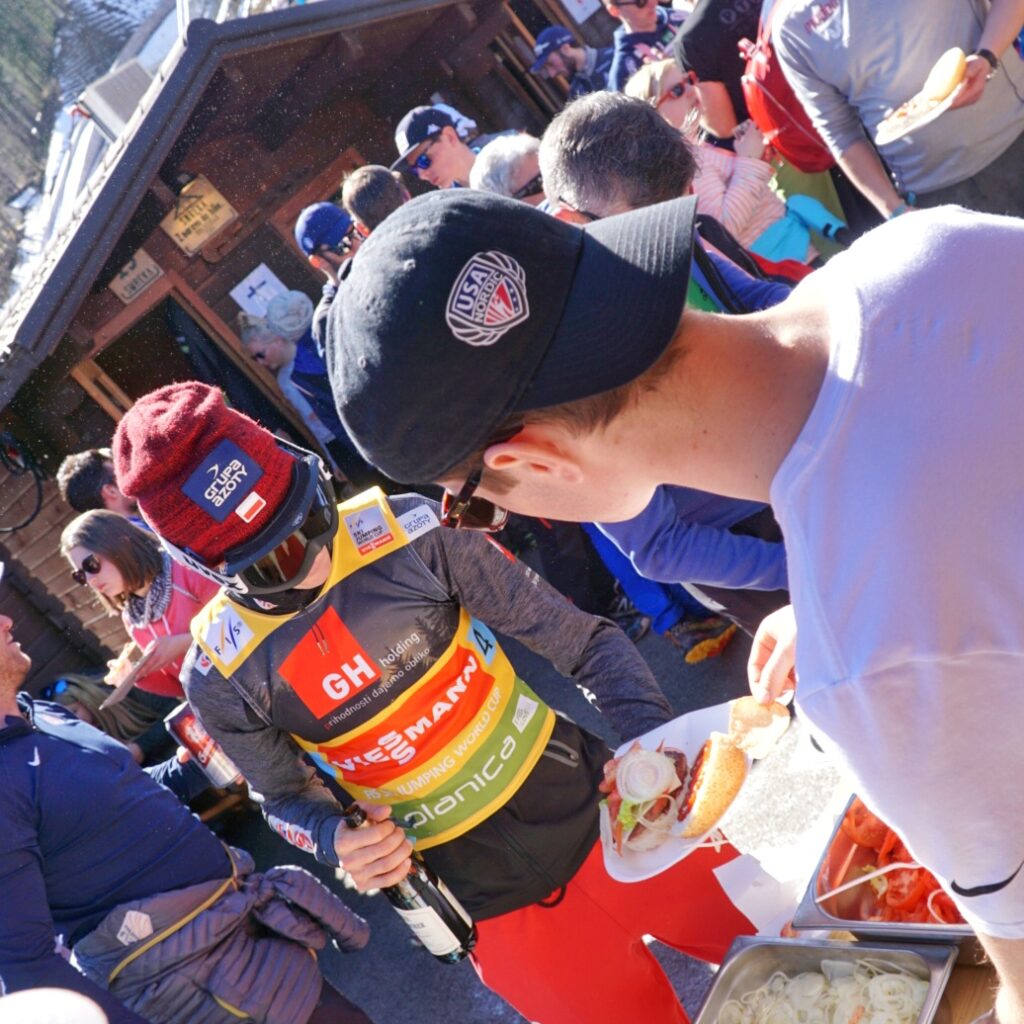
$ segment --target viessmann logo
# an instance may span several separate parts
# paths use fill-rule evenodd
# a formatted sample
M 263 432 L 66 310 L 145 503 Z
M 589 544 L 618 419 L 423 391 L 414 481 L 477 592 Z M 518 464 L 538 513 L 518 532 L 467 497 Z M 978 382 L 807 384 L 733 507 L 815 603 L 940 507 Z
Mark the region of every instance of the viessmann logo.
M 334 609 L 329 608 L 299 642 L 278 670 L 307 708 L 318 718 L 325 717 L 380 678 L 379 667 L 362 647 Z

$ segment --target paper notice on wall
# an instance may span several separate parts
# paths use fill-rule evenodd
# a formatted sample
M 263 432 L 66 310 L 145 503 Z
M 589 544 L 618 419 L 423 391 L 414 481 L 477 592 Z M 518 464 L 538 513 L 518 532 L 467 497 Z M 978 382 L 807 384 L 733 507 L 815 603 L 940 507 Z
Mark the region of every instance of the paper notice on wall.
M 577 24 L 581 24 L 598 11 L 601 7 L 601 0 L 561 0 L 562 5 Z
M 284 284 L 267 265 L 261 263 L 230 291 L 231 296 L 244 312 L 257 316 L 265 316 L 268 303 L 276 296 L 285 294 L 288 290 Z

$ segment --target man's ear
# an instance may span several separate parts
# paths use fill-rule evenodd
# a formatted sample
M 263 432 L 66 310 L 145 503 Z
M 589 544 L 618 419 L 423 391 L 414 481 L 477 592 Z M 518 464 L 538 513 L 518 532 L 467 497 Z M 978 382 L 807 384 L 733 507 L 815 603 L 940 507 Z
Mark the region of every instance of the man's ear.
M 520 480 L 544 478 L 552 479 L 562 483 L 579 483 L 583 477 L 582 469 L 569 447 L 563 443 L 558 434 L 550 432 L 541 426 L 531 426 L 524 429 L 510 440 L 492 445 L 484 451 L 484 463 L 489 469 L 513 474 Z
M 106 506 L 110 503 L 118 504 L 123 496 L 116 484 L 109 482 L 102 485 L 100 489 L 100 496 Z

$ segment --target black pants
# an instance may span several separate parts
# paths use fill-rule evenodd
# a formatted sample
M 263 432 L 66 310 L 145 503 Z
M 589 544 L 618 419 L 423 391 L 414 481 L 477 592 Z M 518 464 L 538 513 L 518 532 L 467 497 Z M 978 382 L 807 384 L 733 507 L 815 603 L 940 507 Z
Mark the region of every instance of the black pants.
M 372 1020 L 358 1007 L 343 996 L 330 984 L 325 979 L 320 1000 L 312 1014 L 308 1019 L 307 1024 L 373 1024 Z

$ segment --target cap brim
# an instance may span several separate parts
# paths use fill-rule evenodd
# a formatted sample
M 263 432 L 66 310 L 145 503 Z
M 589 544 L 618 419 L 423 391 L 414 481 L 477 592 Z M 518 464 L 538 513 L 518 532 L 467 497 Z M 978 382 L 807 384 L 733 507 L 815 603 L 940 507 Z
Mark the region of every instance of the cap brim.
M 419 144 L 418 142 L 410 147 L 389 166 L 389 170 L 404 172 L 410 169 L 407 158 Z
M 537 74 L 541 71 L 546 63 L 547 59 L 550 54 L 550 51 L 542 56 L 537 58 L 530 68 L 530 73 Z
M 639 376 L 657 361 L 676 333 L 687 296 L 695 228 L 696 197 L 689 196 L 600 220 L 585 227 L 583 245 L 567 304 L 550 345 L 516 407 L 520 411 L 542 408 L 580 399 L 618 388 Z

